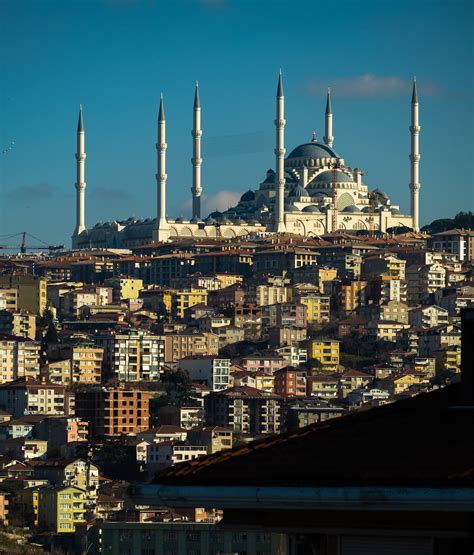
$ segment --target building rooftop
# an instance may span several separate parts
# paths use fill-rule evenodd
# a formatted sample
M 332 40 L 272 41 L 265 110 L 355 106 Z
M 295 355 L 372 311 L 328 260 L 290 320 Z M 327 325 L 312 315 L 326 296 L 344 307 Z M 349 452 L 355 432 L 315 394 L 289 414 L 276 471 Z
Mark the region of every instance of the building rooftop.
M 220 486 L 224 485 L 243 486 L 342 487 L 375 485 L 416 487 L 431 486 L 474 486 L 474 440 L 469 431 L 474 423 L 474 411 L 457 409 L 463 402 L 460 383 L 369 410 L 351 413 L 343 417 L 312 425 L 293 432 L 258 440 L 244 446 L 174 466 L 157 474 L 153 482 L 166 485 Z M 357 457 L 347 458 L 357 445 Z

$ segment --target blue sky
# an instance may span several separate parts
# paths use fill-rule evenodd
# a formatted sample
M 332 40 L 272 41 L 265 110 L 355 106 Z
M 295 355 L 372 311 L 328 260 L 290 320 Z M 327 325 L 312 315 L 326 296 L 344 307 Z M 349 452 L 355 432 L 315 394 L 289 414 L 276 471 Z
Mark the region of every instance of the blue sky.
M 86 224 L 119 218 L 155 216 L 156 201 L 156 120 L 160 91 L 165 95 L 168 142 L 168 214 L 173 217 L 190 215 L 192 105 L 195 80 L 199 80 L 202 108 L 205 208 L 223 208 L 262 180 L 267 169 L 274 166 L 274 99 L 279 66 L 283 69 L 286 104 L 286 151 L 310 139 L 313 128 L 322 138 L 326 86 L 332 86 L 335 147 L 349 165 L 367 170 L 366 185 L 385 189 L 396 203 L 408 211 L 410 82 L 414 74 L 419 82 L 421 131 L 421 223 L 453 215 L 458 211 L 474 208 L 473 36 L 474 4 L 470 1 L 319 1 L 184 0 L 163 2 L 149 0 L 39 1 L 3 0 L 0 4 L 1 75 L 0 98 L 0 236 L 25 230 L 49 243 L 68 242 L 74 226 L 75 132 L 79 104 L 83 103 L 86 134 Z

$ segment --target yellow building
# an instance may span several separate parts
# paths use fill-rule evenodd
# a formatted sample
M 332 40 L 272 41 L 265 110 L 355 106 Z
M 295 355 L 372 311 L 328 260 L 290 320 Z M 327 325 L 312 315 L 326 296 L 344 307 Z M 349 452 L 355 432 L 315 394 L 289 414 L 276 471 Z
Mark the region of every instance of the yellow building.
M 113 292 L 114 302 L 117 302 L 130 299 L 135 299 L 139 298 L 141 290 L 143 289 L 143 279 L 132 278 L 118 277 L 116 278 L 112 278 L 105 280 L 104 286 L 105 285 L 113 288 Z
M 185 312 L 186 309 L 199 304 L 207 305 L 208 291 L 201 288 L 188 288 L 190 289 L 174 290 L 172 292 L 171 307 L 171 313 L 174 318 L 184 318 Z
M 341 308 L 345 313 L 349 314 L 353 312 L 358 308 L 366 304 L 366 295 L 367 281 L 354 280 L 352 281 L 346 281 L 341 284 L 340 295 Z
M 274 375 L 268 374 L 262 371 L 255 374 L 255 388 L 269 393 L 273 393 L 274 389 L 274 382 L 275 380 Z
M 219 273 L 215 274 L 215 278 L 221 283 L 220 288 L 226 288 L 237 283 L 242 283 L 243 281 L 243 276 L 238 274 L 234 274 Z
M 26 311 L 35 315 L 43 315 L 47 304 L 47 281 L 46 279 L 28 275 L 19 274 L 12 275 L 4 274 L 0 274 L 0 288 L 16 289 L 17 293 L 17 309 Z
M 407 373 L 393 380 L 394 388 L 394 393 L 399 394 L 404 392 L 414 385 L 425 384 L 429 382 L 429 380 L 426 375 L 419 373 Z
M 7 288 L 0 288 L 0 310 L 4 310 L 17 311 L 17 290 L 12 288 L 11 289 Z
M 445 371 L 457 373 L 460 372 L 461 364 L 461 345 L 453 345 L 437 351 L 434 354 L 436 361 L 436 372 L 439 373 Z
M 24 311 L 13 312 L 8 310 L 0 310 L 0 332 L 5 333 L 19 337 L 34 339 L 36 338 L 36 316 Z
M 330 297 L 316 294 L 304 294 L 298 297 L 299 302 L 307 307 L 307 324 L 328 322 L 330 317 Z
M 326 339 L 314 339 L 310 341 L 308 350 L 309 358 L 313 361 L 317 361 L 321 366 L 323 370 L 332 371 L 336 371 L 339 365 L 340 347 L 338 340 Z
M 57 534 L 72 533 L 76 532 L 76 525 L 85 523 L 85 514 L 86 492 L 82 489 L 72 486 L 61 487 L 52 488 L 46 487 L 40 488 L 39 493 L 38 507 L 39 511 L 39 526 L 46 530 Z
M 319 286 L 321 293 L 326 293 L 325 288 L 327 289 L 329 283 L 337 279 L 338 272 L 336 268 L 318 267 Z

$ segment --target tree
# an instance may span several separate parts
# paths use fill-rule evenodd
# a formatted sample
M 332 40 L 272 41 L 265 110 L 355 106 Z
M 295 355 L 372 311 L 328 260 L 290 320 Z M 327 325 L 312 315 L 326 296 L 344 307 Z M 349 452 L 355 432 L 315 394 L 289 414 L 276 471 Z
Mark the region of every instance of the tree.
M 456 228 L 468 229 L 469 230 L 474 230 L 474 215 L 471 211 L 465 212 L 461 212 L 457 213 L 453 219 L 446 218 L 440 219 L 435 220 L 422 228 L 422 231 L 432 234 L 441 232 Z

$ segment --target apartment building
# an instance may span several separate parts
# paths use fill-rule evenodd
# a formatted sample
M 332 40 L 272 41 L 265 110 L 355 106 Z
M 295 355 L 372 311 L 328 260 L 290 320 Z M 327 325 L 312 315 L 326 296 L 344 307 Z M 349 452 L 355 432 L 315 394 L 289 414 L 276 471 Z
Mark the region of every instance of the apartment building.
M 278 433 L 280 429 L 280 411 L 281 397 L 255 388 L 243 386 L 237 386 L 221 392 L 213 392 L 207 395 L 204 400 L 208 424 L 212 426 L 220 426 L 232 429 L 234 432 L 253 436 Z
M 267 273 L 280 274 L 284 271 L 289 271 L 306 266 L 315 265 L 317 262 L 317 253 L 309 249 L 294 247 L 283 246 L 277 245 L 275 248 L 267 249 L 256 252 L 253 257 L 255 274 Z
M 164 336 L 165 354 L 165 362 L 168 363 L 176 362 L 189 356 L 217 356 L 219 348 L 219 336 L 213 333 L 207 332 L 201 333 L 180 333 L 168 334 Z
M 96 345 L 104 350 L 104 370 L 110 375 L 122 381 L 155 381 L 160 379 L 161 372 L 165 362 L 165 339 L 161 336 L 155 335 L 146 331 L 129 330 L 125 333 L 113 333 L 97 335 L 94 339 Z
M 285 303 L 288 299 L 288 289 L 284 286 L 264 284 L 252 286 L 248 289 L 246 295 L 246 302 L 249 304 L 254 304 L 261 307 L 278 303 Z
M 113 300 L 111 287 L 106 287 L 90 285 L 85 287 L 72 289 L 63 295 L 61 301 L 61 310 L 66 314 L 75 318 L 79 318 L 82 307 L 91 307 L 106 306 L 112 304 Z
M 19 337 L 28 338 L 33 340 L 36 339 L 36 316 L 24 311 L 20 311 L 0 310 L 0 333 L 10 334 Z
M 141 442 L 137 445 L 137 461 L 154 470 L 160 470 L 181 462 L 189 461 L 208 454 L 208 447 L 203 445 L 196 445 L 186 442 L 168 441 L 157 443 L 151 443 L 145 440 Z
M 367 300 L 379 304 L 391 301 L 407 302 L 407 284 L 406 280 L 402 280 L 395 276 L 380 275 L 382 276 L 374 276 L 369 279 L 367 283 Z
M 0 288 L 0 310 L 8 310 L 14 312 L 18 309 L 17 303 L 17 290 L 13 288 L 7 289 L 9 288 Z
M 119 303 L 127 300 L 139 298 L 141 290 L 143 289 L 143 280 L 141 279 L 129 277 L 119 277 L 108 278 L 104 281 L 104 285 L 112 289 L 112 303 Z
M 185 404 L 181 406 L 169 405 L 158 408 L 158 419 L 161 425 L 172 426 L 187 430 L 204 426 L 205 420 L 204 407 L 200 404 L 197 403 L 193 404 Z
M 301 304 L 305 305 L 307 309 L 306 314 L 307 320 L 307 324 L 318 324 L 328 322 L 330 317 L 330 297 L 317 294 L 307 294 L 303 293 L 297 296 L 297 301 Z
M 424 265 L 412 265 L 408 267 L 406 271 L 408 305 L 415 306 L 428 302 L 431 294 L 445 287 L 446 283 L 446 269 L 439 264 L 426 264 Z
M 423 307 L 417 307 L 410 309 L 408 313 L 410 326 L 412 326 L 429 328 L 449 324 L 449 314 L 447 309 L 434 305 Z
M 275 372 L 274 393 L 282 397 L 305 397 L 307 393 L 306 372 L 290 366 L 287 366 Z
M 367 301 L 367 281 L 355 280 L 344 280 L 336 286 L 337 295 L 339 298 L 339 303 L 343 312 L 347 314 L 352 314 L 360 307 L 365 305 Z
M 173 290 L 171 294 L 171 316 L 176 319 L 184 319 L 186 310 L 193 306 L 201 304 L 207 305 L 208 290 L 201 288 L 188 288 L 190 289 Z
M 90 421 L 90 432 L 92 436 L 101 436 L 134 435 L 149 428 L 149 400 L 150 396 L 148 392 L 134 389 L 106 388 L 97 386 L 88 390 L 76 392 L 76 417 Z
M 104 360 L 104 349 L 87 340 L 64 342 L 48 345 L 48 356 L 50 361 L 45 367 L 46 372 L 49 380 L 55 383 L 100 383 L 101 379 Z
M 323 370 L 330 371 L 336 371 L 339 366 L 339 361 L 340 343 L 338 340 L 330 339 L 319 339 L 311 339 L 308 346 L 308 355 L 311 360 L 316 362 Z
M 268 328 L 271 327 L 282 327 L 294 326 L 300 328 L 306 328 L 307 324 L 307 309 L 306 305 L 299 303 L 279 303 L 262 307 L 262 325 Z
M 70 534 L 76 532 L 76 526 L 86 523 L 86 493 L 83 489 L 72 486 L 60 486 L 58 487 L 43 487 L 39 489 L 38 508 L 39 526 L 44 529 L 57 534 Z
M 5 383 L 22 378 L 38 378 L 40 370 L 40 342 L 34 341 L 30 339 L 4 334 L 0 334 L 0 383 Z
M 15 418 L 19 418 L 26 415 L 37 414 L 56 416 L 62 416 L 70 414 L 73 409 L 72 402 L 74 398 L 73 394 L 66 392 L 65 387 L 60 385 L 41 382 L 31 378 L 22 378 L 6 383 L 0 384 L 0 409 L 6 410 Z
M 391 254 L 378 254 L 374 255 L 371 255 L 364 258 L 362 264 L 362 276 L 365 279 L 375 276 L 390 276 L 395 277 L 401 280 L 405 280 L 405 275 L 406 261 Z
M 47 280 L 43 278 L 37 277 L 27 274 L 0 274 L 0 289 L 15 289 L 17 293 L 17 309 L 29 312 L 29 313 L 42 316 L 46 308 L 47 300 Z
M 276 355 L 270 352 L 258 352 L 251 355 L 241 357 L 241 365 L 244 370 L 255 373 L 262 372 L 268 375 L 272 375 L 279 369 L 286 365 L 284 358 L 280 355 Z
M 449 252 L 455 254 L 461 262 L 474 261 L 474 230 L 454 229 L 449 230 L 433 234 L 431 238 L 428 241 L 429 247 L 437 251 Z
M 216 357 L 212 356 L 192 356 L 184 358 L 178 361 L 178 366 L 188 372 L 193 382 L 203 383 L 215 391 L 223 390 L 228 388 L 230 384 L 230 367 L 231 363 L 230 359 Z

